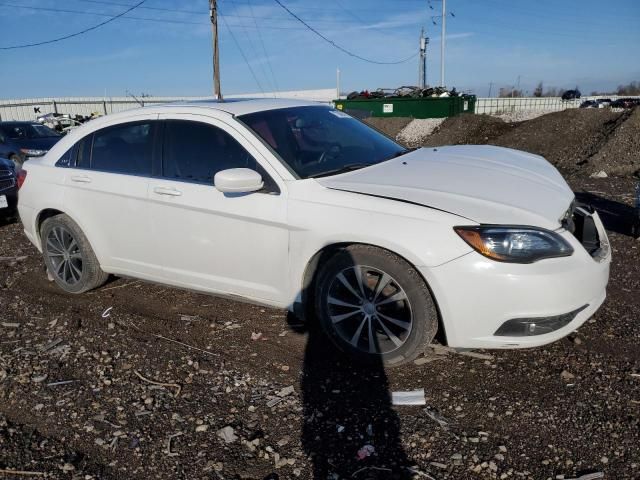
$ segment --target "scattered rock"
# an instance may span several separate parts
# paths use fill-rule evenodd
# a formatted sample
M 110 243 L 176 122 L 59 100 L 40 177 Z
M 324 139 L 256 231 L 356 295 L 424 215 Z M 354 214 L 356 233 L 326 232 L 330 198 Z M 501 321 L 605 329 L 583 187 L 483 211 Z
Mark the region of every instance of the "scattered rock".
M 227 444 L 235 442 L 238 438 L 235 433 L 235 429 L 230 426 L 226 426 L 216 432 L 216 435 L 223 440 Z

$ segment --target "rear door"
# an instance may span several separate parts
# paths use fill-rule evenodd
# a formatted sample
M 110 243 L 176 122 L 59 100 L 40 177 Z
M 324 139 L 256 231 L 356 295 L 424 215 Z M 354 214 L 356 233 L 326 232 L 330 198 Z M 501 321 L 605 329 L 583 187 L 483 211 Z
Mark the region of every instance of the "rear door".
M 162 262 L 167 282 L 185 287 L 230 294 L 278 303 L 284 298 L 287 282 L 288 258 L 288 230 L 286 222 L 286 195 L 283 189 L 284 182 L 278 179 L 256 149 L 236 130 L 224 122 L 203 116 L 174 114 L 165 118 L 160 179 L 153 179 L 150 185 L 150 197 L 155 205 L 153 219 L 156 245 L 162 252 Z M 263 191 L 244 194 L 223 194 L 213 186 L 214 174 L 221 170 L 240 167 L 256 169 L 263 177 L 266 186 Z
M 103 268 L 111 272 L 154 279 L 161 277 L 161 267 L 154 263 L 156 257 L 153 253 L 154 240 L 151 233 L 151 208 L 148 196 L 149 179 L 153 174 L 154 157 L 158 154 L 156 143 L 159 124 L 156 114 L 97 130 L 77 143 L 65 182 L 65 207 L 79 224 L 89 239 L 100 259 Z

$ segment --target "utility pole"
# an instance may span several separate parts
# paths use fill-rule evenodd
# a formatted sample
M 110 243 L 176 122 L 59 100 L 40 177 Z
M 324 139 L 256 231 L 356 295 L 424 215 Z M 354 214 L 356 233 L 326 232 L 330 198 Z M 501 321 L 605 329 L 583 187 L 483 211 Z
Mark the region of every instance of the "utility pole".
M 429 38 L 424 36 L 424 28 L 422 28 L 420 39 L 420 44 L 419 67 L 418 86 L 423 89 L 425 89 L 427 84 L 426 61 L 426 54 L 427 46 L 429 42 Z
M 341 69 L 337 68 L 336 73 L 336 97 L 339 101 L 340 97 L 340 70 Z
M 440 86 L 445 88 L 445 48 L 446 26 L 446 0 L 442 0 L 442 8 L 441 25 L 442 29 L 441 34 L 441 71 Z
M 219 45 L 218 36 L 217 13 L 217 0 L 209 0 L 210 12 L 210 17 L 212 29 L 213 53 L 213 70 L 214 96 L 222 102 L 223 98 L 220 85 Z

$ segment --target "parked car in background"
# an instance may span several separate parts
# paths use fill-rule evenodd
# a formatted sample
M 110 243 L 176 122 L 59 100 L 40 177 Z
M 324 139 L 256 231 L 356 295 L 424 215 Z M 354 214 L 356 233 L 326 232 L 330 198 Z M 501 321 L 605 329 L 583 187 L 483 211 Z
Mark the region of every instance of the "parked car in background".
M 610 104 L 611 108 L 625 108 L 623 109 L 633 108 L 640 105 L 640 98 L 620 98 L 615 100 Z
M 10 159 L 17 167 L 21 166 L 24 162 L 30 158 L 42 156 L 48 152 L 50 148 L 62 138 L 60 134 L 49 128 L 36 122 L 0 121 L 0 156 Z
M 563 101 L 564 100 L 580 99 L 581 97 L 581 93 L 578 89 L 574 89 L 572 90 L 568 90 L 563 93 L 561 97 Z
M 17 205 L 18 177 L 13 162 L 5 158 L 0 157 L 0 219 L 4 219 L 14 217 L 17 213 Z
M 265 99 L 175 104 L 132 110 L 96 119 L 71 131 L 43 158 L 29 161 L 19 197 L 19 212 L 28 239 L 42 252 L 47 271 L 62 290 L 77 294 L 101 286 L 111 273 L 288 309 L 321 326 L 330 342 L 356 359 L 397 365 L 411 361 L 439 334 L 453 348 L 522 348 L 544 345 L 568 335 L 590 318 L 605 300 L 611 257 L 608 238 L 596 211 L 576 203 L 573 192 L 556 169 L 541 156 L 500 147 L 472 145 L 408 149 L 352 117 L 326 105 L 290 100 Z
M 581 103 L 579 108 L 600 108 L 600 107 L 599 103 L 595 100 L 587 100 Z

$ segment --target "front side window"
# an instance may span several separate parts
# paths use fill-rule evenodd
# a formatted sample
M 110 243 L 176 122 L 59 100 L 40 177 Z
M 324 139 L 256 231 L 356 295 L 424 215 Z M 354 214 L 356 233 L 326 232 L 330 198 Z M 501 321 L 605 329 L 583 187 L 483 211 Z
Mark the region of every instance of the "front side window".
M 301 178 L 319 177 L 343 172 L 372 165 L 398 156 L 409 151 L 382 134 L 344 113 L 325 106 L 305 106 L 263 111 L 240 116 L 239 120 L 243 122 L 273 150 L 289 168 Z
M 82 140 L 79 145 L 78 154 L 76 165 L 80 167 L 103 171 L 135 175 L 150 176 L 152 172 L 153 152 L 156 122 L 134 122 L 106 128 L 98 131 Z M 87 161 L 90 153 L 90 162 Z
M 162 171 L 165 178 L 183 181 L 212 184 L 214 176 L 218 171 L 233 168 L 248 168 L 253 169 L 264 175 L 254 158 L 230 135 L 224 131 L 211 125 L 194 121 L 168 120 L 166 124 L 164 136 Z

